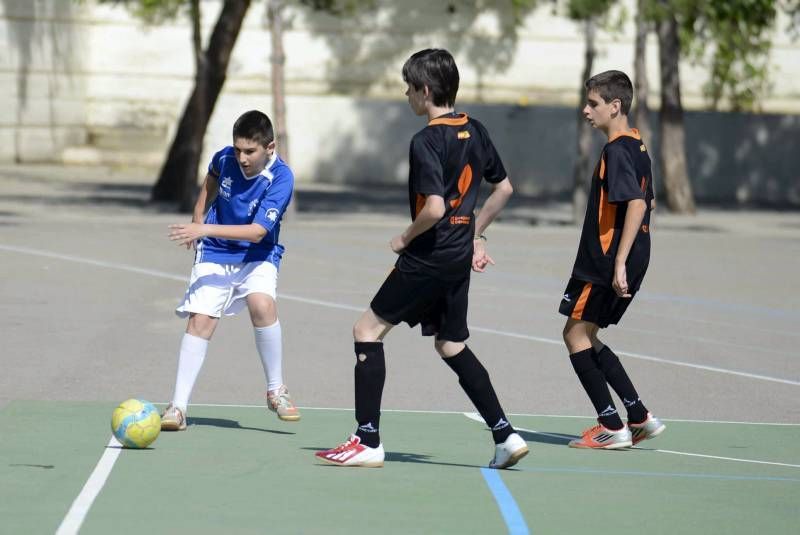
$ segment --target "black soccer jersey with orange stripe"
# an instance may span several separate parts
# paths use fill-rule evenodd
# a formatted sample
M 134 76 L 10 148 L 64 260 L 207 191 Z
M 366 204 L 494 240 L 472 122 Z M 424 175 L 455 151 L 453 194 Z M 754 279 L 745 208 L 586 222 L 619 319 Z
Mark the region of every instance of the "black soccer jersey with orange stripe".
M 578 251 L 572 274 L 574 278 L 610 288 L 613 278 L 615 261 L 627 209 L 627 202 L 636 199 L 643 199 L 647 204 L 647 209 L 626 262 L 627 279 L 630 291 L 635 292 L 639 288 L 649 264 L 650 250 L 649 225 L 653 194 L 651 163 L 647 150 L 636 129 L 614 137 L 605 145 L 593 174 L 584 223 Z
M 424 204 L 427 195 L 443 196 L 445 203 L 445 215 L 432 228 L 416 237 L 399 257 L 396 266 L 402 271 L 422 271 L 438 277 L 448 278 L 461 275 L 470 269 L 473 251 L 474 225 L 474 211 L 482 177 L 491 183 L 498 183 L 506 178 L 506 171 L 484 125 L 466 115 L 453 113 L 431 120 L 426 127 L 413 137 L 410 146 L 409 197 L 411 217 L 413 221 Z

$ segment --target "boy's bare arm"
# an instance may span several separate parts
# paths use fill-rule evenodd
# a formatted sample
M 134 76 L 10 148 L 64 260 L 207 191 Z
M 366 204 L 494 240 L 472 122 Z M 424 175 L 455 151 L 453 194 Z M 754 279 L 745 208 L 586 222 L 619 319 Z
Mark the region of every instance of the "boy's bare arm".
M 260 242 L 267 235 L 267 230 L 262 226 L 256 223 L 241 225 L 225 225 L 194 223 L 189 223 L 185 224 L 177 224 L 169 225 L 170 232 L 168 236 L 170 240 L 178 242 L 179 245 L 188 245 L 204 237 L 212 237 L 224 239 L 246 241 L 254 243 Z
M 212 202 L 216 199 L 218 192 L 218 181 L 212 174 L 208 173 L 205 178 L 194 207 L 192 222 L 197 223 L 202 223 L 207 212 Z
M 491 193 L 484 203 L 476 220 L 475 227 L 475 236 L 481 236 L 485 230 L 502 210 L 513 193 L 513 188 L 508 176 L 502 181 L 493 185 Z M 485 242 L 481 239 L 475 239 L 472 265 L 472 269 L 477 272 L 481 272 L 485 271 L 486 266 L 490 264 L 495 265 L 494 260 L 486 253 Z
M 504 207 L 514 191 L 508 176 L 505 179 L 498 183 L 492 185 L 492 192 L 483 204 L 475 223 L 475 235 L 478 236 L 482 234 Z
M 433 227 L 445 215 L 445 207 L 443 197 L 436 195 L 428 195 L 423 206 L 412 223 L 403 233 L 392 238 L 390 242 L 390 247 L 395 253 L 399 253 L 409 245 L 414 238 Z
M 618 248 L 617 255 L 615 259 L 614 277 L 612 283 L 612 287 L 619 296 L 624 297 L 629 297 L 626 269 L 625 265 L 633 243 L 643 220 L 647 208 L 647 203 L 642 199 L 633 199 L 627 203 L 627 210 Z

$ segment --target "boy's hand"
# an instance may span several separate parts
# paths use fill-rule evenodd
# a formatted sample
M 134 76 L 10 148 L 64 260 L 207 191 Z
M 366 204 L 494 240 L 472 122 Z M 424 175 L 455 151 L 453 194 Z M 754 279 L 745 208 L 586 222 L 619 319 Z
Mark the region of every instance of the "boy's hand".
M 189 223 L 185 224 L 177 224 L 169 225 L 170 232 L 168 236 L 171 241 L 175 241 L 179 245 L 183 245 L 188 249 L 193 248 L 196 241 L 204 236 L 203 229 L 203 224 L 197 223 Z
M 485 272 L 486 265 L 495 265 L 495 263 L 491 257 L 486 253 L 484 241 L 481 239 L 476 239 L 474 242 L 474 248 L 472 262 L 472 269 L 476 272 Z
M 399 255 L 407 246 L 404 239 L 402 235 L 397 235 L 390 240 L 390 246 L 393 252 Z
M 628 291 L 628 284 L 625 264 L 615 264 L 614 277 L 612 283 L 612 287 L 617 295 L 624 298 L 630 298 L 631 294 Z

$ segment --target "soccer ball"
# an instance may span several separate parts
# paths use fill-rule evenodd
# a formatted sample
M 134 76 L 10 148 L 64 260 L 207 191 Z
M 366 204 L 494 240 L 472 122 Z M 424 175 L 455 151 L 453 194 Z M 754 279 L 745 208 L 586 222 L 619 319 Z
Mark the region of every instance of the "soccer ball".
M 146 448 L 159 436 L 161 424 L 161 417 L 153 404 L 147 401 L 136 399 L 128 399 L 120 404 L 112 413 L 111 428 L 116 439 L 126 448 Z

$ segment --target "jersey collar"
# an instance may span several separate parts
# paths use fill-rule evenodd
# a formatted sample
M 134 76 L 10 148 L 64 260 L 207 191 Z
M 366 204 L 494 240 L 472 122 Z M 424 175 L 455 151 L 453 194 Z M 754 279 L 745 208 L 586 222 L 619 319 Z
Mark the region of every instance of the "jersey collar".
M 448 113 L 444 116 L 438 117 L 429 121 L 428 126 L 439 125 L 458 126 L 462 126 L 468 123 L 468 117 L 466 113 L 462 113 L 453 115 Z
M 610 143 L 621 137 L 631 137 L 637 140 L 641 140 L 641 136 L 637 128 L 632 128 L 626 132 L 621 132 L 616 134 L 607 141 Z

